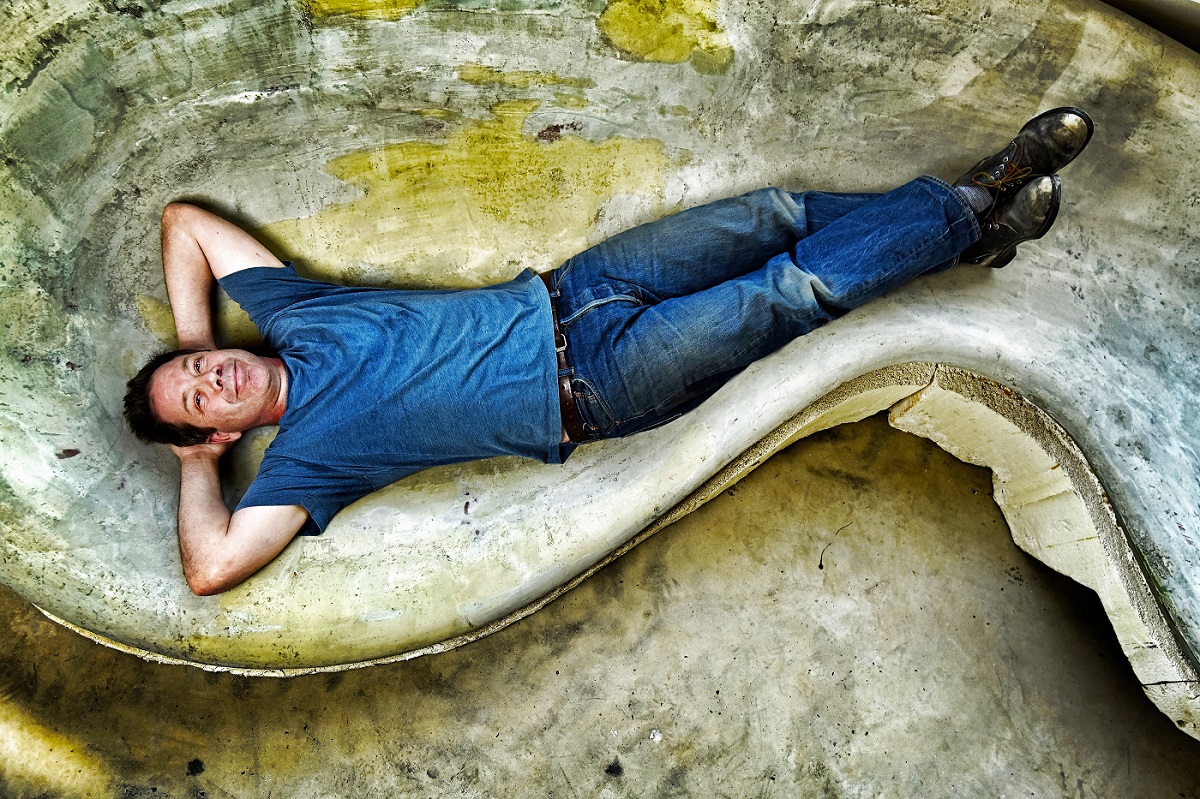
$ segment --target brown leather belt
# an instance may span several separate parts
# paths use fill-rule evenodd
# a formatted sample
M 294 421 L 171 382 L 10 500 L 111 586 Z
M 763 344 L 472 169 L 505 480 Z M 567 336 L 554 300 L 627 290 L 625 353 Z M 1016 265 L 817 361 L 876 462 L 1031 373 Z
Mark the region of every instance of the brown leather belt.
M 570 369 L 566 356 L 567 340 L 561 328 L 557 304 L 557 295 L 552 286 L 552 272 L 544 272 L 539 275 L 549 294 L 553 326 L 554 342 L 559 373 L 558 380 L 558 389 L 563 429 L 572 443 L 583 443 L 592 439 L 585 430 L 577 409 L 574 394 L 572 390 L 570 376 L 562 373 Z

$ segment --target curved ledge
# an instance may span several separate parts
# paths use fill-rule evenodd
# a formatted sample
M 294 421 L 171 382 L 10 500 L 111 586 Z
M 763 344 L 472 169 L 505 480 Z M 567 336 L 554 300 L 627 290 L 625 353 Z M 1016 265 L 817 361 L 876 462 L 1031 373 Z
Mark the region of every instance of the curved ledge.
M 184 664 L 245 675 L 282 677 L 343 670 L 406 660 L 455 648 L 489 635 L 537 611 L 665 527 L 692 512 L 734 484 L 776 452 L 803 437 L 837 425 L 857 421 L 886 408 L 893 427 L 928 438 L 961 460 L 993 470 L 996 500 L 1019 547 L 1037 559 L 1097 592 L 1139 680 L 1153 701 L 1191 735 L 1198 737 L 1197 700 L 1200 683 L 1195 667 L 1150 588 L 1138 558 L 1119 522 L 1100 481 L 1075 443 L 1050 416 L 1021 395 L 987 377 L 947 365 L 908 363 L 879 369 L 848 382 L 815 401 L 762 438 L 636 535 L 569 580 L 528 604 L 465 633 L 396 654 L 352 663 L 286 668 L 244 668 L 168 657 L 105 638 L 42 611 L 51 618 L 98 642 L 156 662 Z
M 473 4 L 491 14 L 451 14 L 432 6 L 395 19 L 307 16 L 294 4 L 232 0 L 218 13 L 186 0 L 114 14 L 87 3 L 55 6 L 15 0 L 2 47 L 0 199 L 0 579 L 53 617 L 147 658 L 250 673 L 299 673 L 407 657 L 460 644 L 528 613 L 805 433 L 897 405 L 894 420 L 996 470 L 998 498 L 1022 547 L 1099 591 L 1146 691 L 1188 732 L 1195 735 L 1196 673 L 1187 653 L 1200 650 L 1200 477 L 1200 387 L 1196 186 L 1179 168 L 1200 148 L 1194 93 L 1200 74 L 1196 56 L 1095 3 L 1059 0 L 1042 10 L 1004 1 L 990 5 L 985 38 L 969 5 L 929 9 L 861 0 L 747 8 L 718 21 L 667 64 L 611 37 L 589 13 L 559 14 L 537 0 Z M 560 469 L 501 459 L 424 473 L 369 497 L 341 514 L 324 537 L 297 541 L 246 586 L 218 598 L 193 598 L 180 579 L 174 520 L 177 464 L 172 455 L 137 445 L 116 418 L 125 378 L 171 335 L 152 222 L 169 199 L 207 200 L 325 278 L 413 285 L 475 285 L 554 265 L 595 239 L 667 211 L 762 185 L 876 191 L 906 181 L 916 169 L 953 176 L 1038 110 L 1068 103 L 1088 107 L 1098 126 L 1086 157 L 1066 170 L 1064 210 L 1052 231 L 1001 272 L 961 269 L 919 280 L 756 364 L 685 420 L 632 440 L 587 446 Z M 223 331 L 240 341 L 237 309 L 222 310 Z M 888 32 L 867 45 L 862 29 Z
M 803 437 L 837 425 L 857 421 L 892 406 L 931 381 L 936 370 L 933 364 L 910 363 L 884 368 L 852 380 L 809 405 L 728 463 L 714 475 L 643 529 L 607 553 L 597 553 L 598 559 L 559 585 L 521 607 L 506 609 L 503 615 L 458 635 L 388 655 L 353 662 L 280 668 L 253 668 L 175 657 L 123 643 L 62 619 L 43 608 L 38 608 L 51 619 L 99 643 L 154 662 L 196 666 L 208 670 L 255 676 L 287 677 L 313 673 L 339 671 L 407 660 L 456 648 L 489 635 L 531 614 L 568 591 L 652 535 L 695 510 L 743 477 L 776 452 Z M 369 497 L 358 505 L 378 501 Z M 480 596 L 475 601 L 487 601 L 488 597 Z M 521 536 L 520 529 L 511 532 Z
M 965 370 L 942 366 L 930 386 L 892 407 L 888 420 L 894 427 L 928 438 L 963 461 L 992 469 L 995 498 L 1019 547 L 1042 562 L 1097 592 L 1125 653 L 1145 691 L 1160 709 L 1193 737 L 1200 737 L 1198 718 L 1200 687 L 1195 660 L 1176 632 L 1150 586 L 1141 560 L 1120 524 L 1106 492 L 1078 446 L 1050 415 L 1005 386 Z

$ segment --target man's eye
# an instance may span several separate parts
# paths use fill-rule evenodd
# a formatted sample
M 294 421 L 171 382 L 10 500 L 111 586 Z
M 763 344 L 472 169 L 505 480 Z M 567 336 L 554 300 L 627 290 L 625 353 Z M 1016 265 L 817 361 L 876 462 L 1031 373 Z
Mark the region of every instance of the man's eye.
M 201 406 L 200 398 L 200 394 L 197 392 L 194 397 L 194 403 L 198 411 Z
M 195 373 L 200 374 L 200 359 L 198 358 L 194 360 L 193 366 Z

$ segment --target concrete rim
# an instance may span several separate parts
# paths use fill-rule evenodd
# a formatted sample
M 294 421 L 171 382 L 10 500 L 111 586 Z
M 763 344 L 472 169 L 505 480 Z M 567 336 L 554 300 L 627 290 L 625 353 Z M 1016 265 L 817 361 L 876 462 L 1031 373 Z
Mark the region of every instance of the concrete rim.
M 793 415 L 629 540 L 572 579 L 534 601 L 482 627 L 435 644 L 384 657 L 333 665 L 292 668 L 249 668 L 221 665 L 170 657 L 112 640 L 40 609 L 50 619 L 98 643 L 148 661 L 253 677 L 289 677 L 343 671 L 400 662 L 455 649 L 497 632 L 546 606 L 656 533 L 708 502 L 784 447 L 812 433 L 861 418 L 886 409 L 902 409 L 935 383 L 1017 426 L 1033 445 L 1052 455 L 1062 465 L 1077 495 L 1083 502 L 1129 604 L 1150 635 L 1169 668 L 1181 679 L 1150 683 L 1144 678 L 1136 658 L 1130 658 L 1146 689 L 1156 685 L 1165 696 L 1151 696 L 1188 733 L 1199 738 L 1196 721 L 1182 717 L 1186 696 L 1194 693 L 1198 680 L 1195 660 L 1168 620 L 1168 613 L 1150 587 L 1143 562 L 1130 543 L 1102 483 L 1075 442 L 1053 417 L 1021 394 L 988 377 L 969 370 L 942 363 L 908 362 L 878 369 L 849 380 Z M 905 398 L 879 407 L 872 394 L 892 386 L 926 386 Z M 1127 652 L 1134 643 L 1119 635 Z M 1001 505 L 1002 511 L 1008 519 L 1010 511 Z

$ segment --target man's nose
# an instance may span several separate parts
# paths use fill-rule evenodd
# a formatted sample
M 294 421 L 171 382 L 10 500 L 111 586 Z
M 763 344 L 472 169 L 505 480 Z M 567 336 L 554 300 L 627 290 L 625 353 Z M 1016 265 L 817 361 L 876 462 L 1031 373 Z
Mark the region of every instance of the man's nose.
M 219 365 L 214 365 L 208 372 L 206 377 L 211 386 L 212 385 L 215 390 L 220 391 L 223 387 L 224 382 L 223 377 L 223 368 Z

